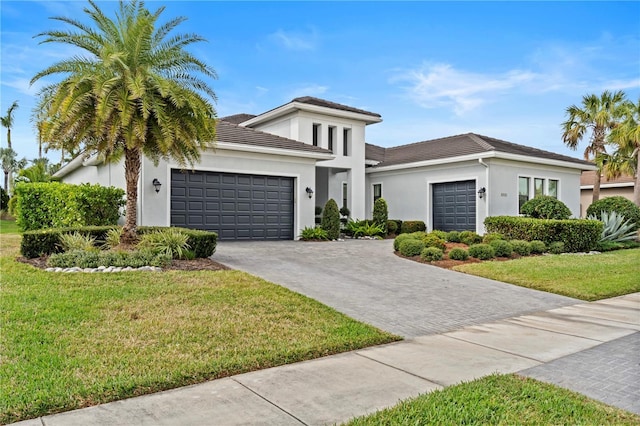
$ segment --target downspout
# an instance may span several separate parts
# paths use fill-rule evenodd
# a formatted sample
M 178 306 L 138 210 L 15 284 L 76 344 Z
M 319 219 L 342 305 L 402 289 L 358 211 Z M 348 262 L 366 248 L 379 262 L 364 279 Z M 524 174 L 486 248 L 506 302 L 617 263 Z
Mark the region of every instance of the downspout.
M 485 202 L 485 218 L 489 216 L 489 200 L 490 188 L 488 188 L 489 178 L 489 165 L 483 161 L 483 158 L 478 158 L 478 163 L 485 167 L 485 187 L 487 190 L 486 194 L 484 198 Z M 484 231 L 484 223 L 482 223 L 481 226 Z

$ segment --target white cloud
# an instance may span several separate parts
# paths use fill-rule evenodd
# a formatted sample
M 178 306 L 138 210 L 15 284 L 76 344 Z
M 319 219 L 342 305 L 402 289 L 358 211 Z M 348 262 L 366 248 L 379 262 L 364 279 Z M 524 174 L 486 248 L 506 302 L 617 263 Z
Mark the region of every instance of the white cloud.
M 303 51 L 313 50 L 316 48 L 318 39 L 317 32 L 313 29 L 306 33 L 290 31 L 279 30 L 269 35 L 269 39 L 276 44 L 288 50 Z
M 317 84 L 310 84 L 298 87 L 289 93 L 286 100 L 288 101 L 294 98 L 305 96 L 318 96 L 322 95 L 328 91 L 329 87 Z
M 391 79 L 391 83 L 408 83 L 404 88 L 412 99 L 421 106 L 426 108 L 451 107 L 457 115 L 461 115 L 490 101 L 498 95 L 530 83 L 539 78 L 535 73 L 521 70 L 513 70 L 500 74 L 484 74 L 455 69 L 452 65 L 439 63 L 440 64 L 425 64 L 417 69 L 401 71 Z
M 40 89 L 47 84 L 41 80 L 36 82 L 32 85 L 30 85 L 30 79 L 26 78 L 10 78 L 12 79 L 2 81 L 1 84 L 8 87 L 12 88 L 23 94 L 30 96 L 36 96 Z

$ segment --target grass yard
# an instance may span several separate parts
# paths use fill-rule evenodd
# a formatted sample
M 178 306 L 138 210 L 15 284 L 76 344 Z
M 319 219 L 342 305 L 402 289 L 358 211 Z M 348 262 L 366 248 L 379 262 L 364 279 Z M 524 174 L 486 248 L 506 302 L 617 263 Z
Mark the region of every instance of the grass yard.
M 608 424 L 623 425 L 637 425 L 640 421 L 640 416 L 592 400 L 583 395 L 532 379 L 513 375 L 495 375 L 450 387 L 402 402 L 397 406 L 363 417 L 357 418 L 347 423 L 348 426 L 383 425 L 425 425 L 429 424 L 450 425 L 573 425 L 579 424 L 600 425 Z
M 399 338 L 347 317 L 315 301 L 245 273 L 237 271 L 199 271 L 133 272 L 113 274 L 58 274 L 45 272 L 14 260 L 18 253 L 20 234 L 4 233 L 7 228 L 2 221 L 0 240 L 0 317 L 2 332 L 0 336 L 0 423 L 6 423 L 181 386 L 258 369 L 304 360 L 392 341 Z
M 521 258 L 504 262 L 494 261 L 457 266 L 452 269 L 459 271 L 517 285 L 589 301 L 599 300 L 640 291 L 640 249 L 627 249 L 586 256 L 578 255 L 552 255 Z

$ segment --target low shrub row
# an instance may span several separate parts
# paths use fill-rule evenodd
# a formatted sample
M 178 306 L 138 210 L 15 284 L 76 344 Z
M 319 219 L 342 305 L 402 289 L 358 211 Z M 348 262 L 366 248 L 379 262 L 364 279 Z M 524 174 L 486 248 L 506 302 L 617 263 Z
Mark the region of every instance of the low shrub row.
M 120 229 L 115 226 L 89 226 L 91 227 L 68 228 L 58 228 L 23 232 L 21 247 L 21 255 L 27 258 L 34 258 L 62 252 L 62 235 L 67 234 L 75 233 L 93 238 L 97 247 L 103 245 L 107 239 L 110 230 Z M 209 257 L 215 253 L 217 242 L 217 234 L 213 232 L 183 228 L 171 228 L 178 230 L 187 236 L 187 244 L 195 258 L 205 258 Z M 141 235 L 152 233 L 162 230 L 166 230 L 166 227 L 139 227 L 137 232 Z
M 108 267 L 128 267 L 137 268 L 145 266 L 165 267 L 171 264 L 172 256 L 167 253 L 157 253 L 147 250 L 142 250 L 129 252 L 121 251 L 97 251 L 73 250 L 68 252 L 52 254 L 46 262 L 51 267 L 68 268 L 72 267 L 87 268 L 97 268 L 101 266 Z
M 587 252 L 597 247 L 603 228 L 602 222 L 594 220 L 571 219 L 565 220 L 539 219 L 508 216 L 496 216 L 486 218 L 484 222 L 487 233 L 498 233 L 510 240 L 516 239 L 529 241 L 536 240 L 542 241 L 547 245 L 557 242 L 564 242 L 564 249 L 569 252 Z

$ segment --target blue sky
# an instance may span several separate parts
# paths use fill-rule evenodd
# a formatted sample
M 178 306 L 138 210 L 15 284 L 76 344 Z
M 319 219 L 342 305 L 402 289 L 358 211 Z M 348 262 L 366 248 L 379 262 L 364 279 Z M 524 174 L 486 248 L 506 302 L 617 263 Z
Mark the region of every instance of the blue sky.
M 634 102 L 640 95 L 640 2 L 277 2 L 147 1 L 150 10 L 165 4 L 164 19 L 183 15 L 190 19 L 178 27 L 178 32 L 195 32 L 209 41 L 192 46 L 191 51 L 217 70 L 219 79 L 209 82 L 218 95 L 217 105 L 218 117 L 242 112 L 257 114 L 285 103 L 298 96 L 314 96 L 379 113 L 384 121 L 367 128 L 367 142 L 383 146 L 392 146 L 463 133 L 473 132 L 580 158 L 583 150 L 571 151 L 562 144 L 560 126 L 567 106 L 580 103 L 583 95 L 610 90 L 624 90 Z M 65 16 L 83 20 L 84 1 L 0 1 L 1 37 L 0 114 L 4 115 L 14 99 L 20 101 L 11 138 L 18 155 L 32 159 L 37 156 L 37 137 L 30 119 L 40 83 L 31 87 L 28 83 L 35 73 L 75 52 L 69 46 L 48 44 L 40 45 L 34 36 L 42 31 L 66 27 L 48 17 Z M 110 15 L 118 5 L 114 2 L 98 2 Z M 0 129 L 0 145 L 6 148 L 6 129 Z M 59 154 L 49 152 L 48 156 L 57 162 Z

